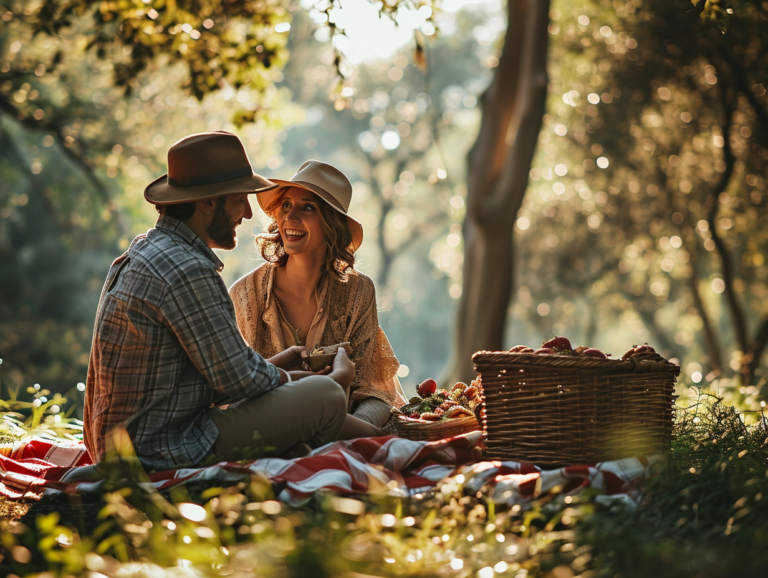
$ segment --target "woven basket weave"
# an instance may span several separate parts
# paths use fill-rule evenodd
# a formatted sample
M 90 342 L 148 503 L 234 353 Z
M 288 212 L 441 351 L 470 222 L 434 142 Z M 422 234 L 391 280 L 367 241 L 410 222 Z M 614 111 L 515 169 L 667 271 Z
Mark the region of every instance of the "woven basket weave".
M 480 351 L 472 357 L 486 398 L 481 413 L 482 426 L 486 439 L 485 459 L 513 459 L 551 467 L 575 464 L 587 464 L 668 451 L 671 445 L 673 410 L 673 390 L 680 368 L 659 356 L 652 360 L 631 358 L 626 361 L 596 358 Z
M 435 441 L 469 432 L 480 430 L 480 425 L 474 415 L 465 417 L 430 423 L 412 422 L 396 419 L 398 436 L 415 441 Z

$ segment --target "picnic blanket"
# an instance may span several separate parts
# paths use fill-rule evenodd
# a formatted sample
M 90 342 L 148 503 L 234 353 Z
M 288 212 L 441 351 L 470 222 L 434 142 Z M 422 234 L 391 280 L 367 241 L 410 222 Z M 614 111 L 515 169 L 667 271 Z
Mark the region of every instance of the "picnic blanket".
M 532 464 L 513 461 L 474 461 L 481 433 L 473 432 L 435 442 L 418 442 L 392 436 L 368 438 L 332 443 L 317 449 L 308 456 L 294 459 L 266 458 L 247 464 L 224 462 L 206 467 L 180 469 L 149 474 L 149 482 L 159 491 L 190 482 L 231 485 L 254 476 L 263 476 L 272 482 L 277 499 L 294 506 L 304 505 L 316 493 L 322 490 L 345 495 L 376 494 L 405 497 L 423 495 L 448 477 L 472 493 L 484 489 L 497 504 L 524 505 L 547 493 L 576 493 L 592 487 L 605 499 L 635 503 L 639 498 L 638 482 L 648 475 L 655 460 L 633 458 L 591 465 L 576 465 L 554 470 L 544 470 Z M 46 494 L 100 492 L 103 485 L 82 444 L 58 444 L 49 440 L 33 439 L 10 449 L 4 448 L 0 457 L 0 495 L 8 499 L 23 500 L 39 500 Z
M 83 444 L 74 442 L 69 443 L 37 437 L 28 438 L 0 447 L 0 496 L 9 499 L 24 499 L 39 500 L 46 489 L 64 489 L 66 485 L 61 483 L 61 479 L 75 468 L 92 465 L 92 461 Z

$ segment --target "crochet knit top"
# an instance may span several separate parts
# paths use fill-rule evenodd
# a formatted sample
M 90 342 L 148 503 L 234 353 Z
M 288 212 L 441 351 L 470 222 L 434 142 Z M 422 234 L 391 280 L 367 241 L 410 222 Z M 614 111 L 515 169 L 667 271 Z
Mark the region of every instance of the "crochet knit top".
M 350 388 L 350 403 L 354 404 L 368 397 L 375 397 L 399 408 L 407 402 L 396 374 L 399 364 L 384 332 L 378 322 L 374 281 L 358 271 L 353 270 L 348 273 L 348 282 L 342 282 L 333 276 L 323 275 L 315 293 L 318 303 L 317 313 L 307 336 L 307 350 L 349 341 L 352 351 L 350 358 L 355 364 L 355 377 Z M 234 283 L 230 290 L 239 328 L 249 346 L 267 359 L 295 344 L 286 340 L 288 332 L 283 330 L 279 311 L 272 293 L 276 265 L 265 263 Z

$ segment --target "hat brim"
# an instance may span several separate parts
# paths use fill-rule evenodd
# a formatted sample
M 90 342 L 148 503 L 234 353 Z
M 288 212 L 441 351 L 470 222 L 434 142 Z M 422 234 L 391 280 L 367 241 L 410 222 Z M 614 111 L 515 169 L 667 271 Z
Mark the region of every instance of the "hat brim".
M 166 173 L 148 185 L 144 191 L 144 196 L 147 201 L 156 205 L 166 205 L 197 201 L 201 199 L 215 197 L 235 193 L 260 193 L 277 188 L 278 184 L 257 174 L 248 175 L 224 181 L 202 185 L 181 187 L 168 184 L 168 175 Z
M 333 209 L 346 217 L 352 236 L 352 244 L 355 251 L 359 248 L 363 240 L 363 229 L 362 225 L 334 203 L 335 199 L 330 194 L 319 187 L 315 187 L 310 184 L 306 184 L 278 179 L 272 179 L 272 182 L 277 183 L 277 188 L 262 192 L 256 196 L 260 206 L 265 213 L 269 215 L 268 208 L 274 203 L 277 198 L 290 188 L 298 188 L 307 190 L 317 195 Z

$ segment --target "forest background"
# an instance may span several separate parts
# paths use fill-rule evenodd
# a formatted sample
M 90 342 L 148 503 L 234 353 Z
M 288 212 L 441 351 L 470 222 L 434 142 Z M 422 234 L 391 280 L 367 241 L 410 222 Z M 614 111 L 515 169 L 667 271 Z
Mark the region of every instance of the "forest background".
M 63 394 L 85 379 L 96 303 L 109 263 L 156 220 L 155 210 L 142 199 L 143 186 L 164 172 L 167 147 L 187 133 L 228 129 L 242 136 L 257 173 L 287 179 L 306 158 L 317 158 L 343 168 L 355 185 L 351 214 L 364 224 L 366 239 L 359 253 L 358 267 L 377 282 L 381 324 L 402 364 L 400 376 L 409 395 L 415 384 L 448 368 L 456 311 L 464 290 L 464 221 L 467 209 L 467 155 L 482 120 L 479 102 L 500 61 L 508 7 L 489 2 L 404 5 L 392 14 L 410 40 L 382 59 L 344 50 L 344 38 L 328 39 L 345 21 L 331 4 L 268 3 L 253 38 L 234 17 L 217 37 L 219 21 L 205 20 L 199 29 L 187 24 L 169 35 L 171 45 L 114 46 L 107 26 L 94 30 L 81 2 L 50 2 L 74 8 L 46 23 L 34 2 L 6 2 L 0 16 L 0 377 L 8 389 L 38 385 Z M 534 344 L 557 333 L 619 356 L 633 344 L 646 341 L 683 366 L 682 387 L 736 381 L 743 402 L 755 402 L 766 379 L 760 361 L 768 338 L 768 277 L 765 179 L 768 156 L 768 99 L 762 78 L 768 56 L 765 2 L 691 3 L 662 1 L 556 0 L 548 7 L 547 32 L 549 47 L 546 108 L 521 207 L 514 217 L 514 283 L 501 345 Z M 257 217 L 240 227 L 238 249 L 221 253 L 227 285 L 260 264 L 250 234 L 265 224 Z M 216 82 L 198 46 L 217 38 L 226 49 L 258 58 L 246 73 L 225 71 Z M 139 21 L 155 21 L 152 11 L 128 3 Z M 181 55 L 180 62 L 158 54 L 165 49 Z

